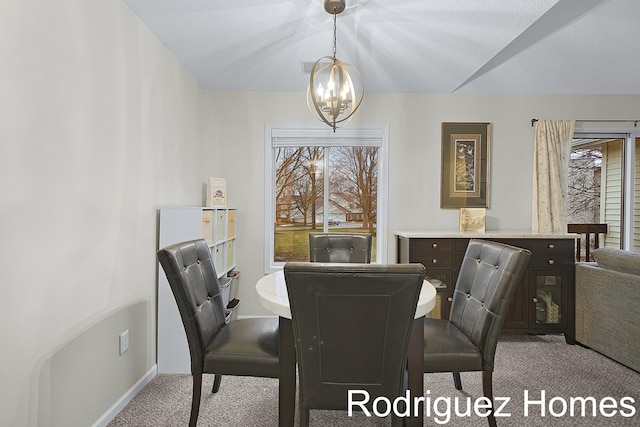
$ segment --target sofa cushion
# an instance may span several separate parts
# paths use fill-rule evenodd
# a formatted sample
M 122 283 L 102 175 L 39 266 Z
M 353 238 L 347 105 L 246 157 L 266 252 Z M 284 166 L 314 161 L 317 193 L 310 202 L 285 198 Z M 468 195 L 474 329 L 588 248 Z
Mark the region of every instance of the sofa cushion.
M 640 275 L 640 253 L 610 248 L 597 248 L 592 253 L 595 260 L 601 268 L 603 268 L 626 273 L 636 275 Z

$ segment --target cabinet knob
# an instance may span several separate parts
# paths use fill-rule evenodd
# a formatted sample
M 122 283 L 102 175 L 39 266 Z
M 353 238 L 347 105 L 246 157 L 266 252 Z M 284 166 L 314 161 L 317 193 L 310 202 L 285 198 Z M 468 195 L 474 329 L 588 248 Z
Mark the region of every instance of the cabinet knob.
M 555 244 L 550 244 L 549 243 L 548 248 L 553 249 L 555 248 Z
M 538 299 L 537 298 L 533 298 L 533 302 L 536 303 L 538 302 Z
M 437 248 L 438 246 L 438 244 L 437 243 L 433 243 L 432 246 L 433 248 Z
M 452 302 L 453 298 L 451 297 L 449 297 L 447 298 L 448 302 Z
M 432 263 L 435 264 L 438 262 L 437 259 L 432 259 Z
M 555 260 L 553 259 L 549 259 L 548 262 L 548 264 L 552 265 L 555 264 Z

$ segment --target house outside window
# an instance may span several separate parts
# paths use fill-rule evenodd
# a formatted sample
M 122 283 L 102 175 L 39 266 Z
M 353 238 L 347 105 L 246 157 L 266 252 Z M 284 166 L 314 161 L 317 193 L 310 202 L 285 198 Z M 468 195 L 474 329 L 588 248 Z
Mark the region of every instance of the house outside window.
M 303 128 L 292 126 L 274 126 L 266 128 L 265 171 L 265 271 L 272 271 L 282 267 L 286 261 L 309 261 L 308 236 L 309 232 L 358 232 L 371 233 L 373 237 L 372 261 L 386 259 L 386 214 L 387 186 L 386 181 L 388 132 L 386 127 L 354 127 L 341 129 L 335 133 L 329 128 Z

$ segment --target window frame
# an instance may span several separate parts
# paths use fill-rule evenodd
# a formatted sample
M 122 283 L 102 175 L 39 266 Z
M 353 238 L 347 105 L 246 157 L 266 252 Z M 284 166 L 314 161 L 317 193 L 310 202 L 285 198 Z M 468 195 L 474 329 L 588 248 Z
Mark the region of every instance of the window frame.
M 335 132 L 329 128 L 316 125 L 294 124 L 265 124 L 264 158 L 265 162 L 264 173 L 264 211 L 265 215 L 264 232 L 264 269 L 265 275 L 282 269 L 284 262 L 274 262 L 275 208 L 275 171 L 274 148 L 278 146 L 289 146 L 293 147 L 308 146 L 330 147 L 335 146 L 345 146 L 349 147 L 364 146 L 378 146 L 378 184 L 376 230 L 376 263 L 386 263 L 387 258 L 388 230 L 388 159 L 389 129 L 388 125 L 362 125 L 339 129 Z M 324 162 L 328 161 L 327 155 Z

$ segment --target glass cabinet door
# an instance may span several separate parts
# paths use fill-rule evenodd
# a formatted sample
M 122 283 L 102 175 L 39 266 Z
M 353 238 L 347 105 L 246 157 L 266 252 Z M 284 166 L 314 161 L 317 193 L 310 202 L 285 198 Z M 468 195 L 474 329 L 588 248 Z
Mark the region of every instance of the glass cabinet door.
M 433 310 L 426 317 L 447 319 L 451 303 L 450 298 L 452 296 L 454 284 L 451 280 L 451 272 L 448 270 L 433 269 L 427 268 L 425 275 L 425 279 L 431 283 L 435 288 L 437 293 L 436 298 L 436 305 Z
M 555 325 L 560 326 L 564 324 L 563 313 L 563 299 L 564 273 L 556 271 L 554 272 L 538 272 L 534 273 L 535 293 L 531 301 L 535 304 L 534 313 L 535 325 L 547 327 Z

